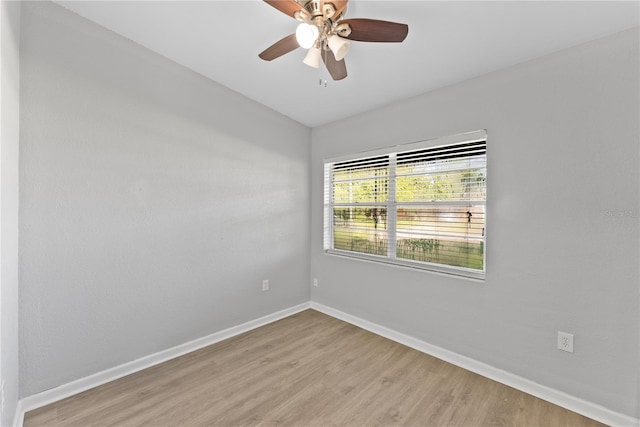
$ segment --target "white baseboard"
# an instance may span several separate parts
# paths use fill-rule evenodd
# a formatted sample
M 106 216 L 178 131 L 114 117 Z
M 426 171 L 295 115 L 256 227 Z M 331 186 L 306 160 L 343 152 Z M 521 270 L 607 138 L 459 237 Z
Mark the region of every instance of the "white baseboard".
M 311 308 L 318 311 L 399 343 L 447 362 L 552 403 L 608 425 L 618 427 L 640 427 L 640 420 L 611 410 L 560 391 L 544 386 L 527 379 L 431 344 L 374 323 L 340 311 L 322 304 L 311 301 Z
M 309 301 L 210 335 L 118 366 L 28 397 L 21 399 L 18 403 L 15 416 L 14 427 L 22 427 L 25 413 L 152 366 L 281 319 L 310 308 L 347 322 L 384 337 L 501 383 L 614 427 L 640 427 L 640 420 L 620 413 L 539 384 L 527 379 L 428 343 L 377 324 L 340 311 L 322 304 Z
M 42 392 L 24 398 L 19 401 L 15 417 L 14 427 L 22 427 L 25 413 L 30 411 L 112 381 L 202 348 L 287 317 L 310 308 L 310 302 L 306 302 L 224 330 L 212 334 L 136 360 L 126 363 Z
M 22 407 L 22 402 L 20 399 L 17 403 L 14 416 L 13 422 L 13 426 L 16 427 L 23 427 L 24 415 L 25 412 Z

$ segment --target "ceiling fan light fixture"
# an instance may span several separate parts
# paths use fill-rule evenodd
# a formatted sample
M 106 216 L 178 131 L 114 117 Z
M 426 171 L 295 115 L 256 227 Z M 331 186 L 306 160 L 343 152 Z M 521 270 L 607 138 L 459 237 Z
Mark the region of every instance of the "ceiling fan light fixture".
M 296 30 L 296 39 L 300 47 L 307 49 L 311 48 L 314 44 L 319 36 L 319 32 L 317 26 L 306 23 L 301 23 Z
M 408 35 L 408 25 L 394 22 L 376 19 L 356 18 L 344 19 L 349 0 L 262 0 L 268 4 L 286 15 L 294 18 L 299 22 L 296 32 L 285 37 L 270 46 L 258 55 L 263 60 L 270 61 L 295 50 L 299 47 L 309 50 L 302 62 L 312 67 L 319 67 L 318 55 L 331 77 L 335 80 L 341 80 L 348 76 L 344 59 L 349 50 L 351 41 L 368 42 L 403 42 Z
M 314 46 L 309 48 L 305 57 L 303 60 L 303 63 L 311 67 L 315 68 L 319 68 L 321 63 L 321 52 L 320 48 Z
M 335 57 L 336 61 L 341 61 L 346 55 L 349 49 L 350 45 L 350 41 L 341 37 L 337 35 L 332 35 L 328 37 L 328 45 Z

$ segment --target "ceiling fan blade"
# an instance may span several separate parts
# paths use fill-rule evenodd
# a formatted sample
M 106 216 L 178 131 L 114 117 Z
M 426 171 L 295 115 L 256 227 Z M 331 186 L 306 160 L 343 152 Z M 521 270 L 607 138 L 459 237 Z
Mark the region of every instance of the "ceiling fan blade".
M 341 80 L 348 76 L 347 75 L 346 65 L 344 59 L 339 61 L 336 60 L 332 52 L 328 50 L 323 50 L 322 58 L 333 80 Z
M 295 34 L 292 34 L 285 37 L 272 45 L 259 54 L 260 58 L 266 61 L 270 61 L 279 57 L 294 50 L 299 47 Z
M 301 11 L 307 16 L 309 15 L 307 11 L 299 4 L 294 0 L 263 0 L 268 4 L 289 16 L 295 18 L 294 13 L 297 11 Z
M 339 21 L 340 24 L 349 24 L 351 30 L 351 34 L 345 38 L 356 41 L 371 42 L 402 42 L 406 37 L 408 33 L 408 25 L 394 22 L 370 19 L 356 19 L 347 19 Z

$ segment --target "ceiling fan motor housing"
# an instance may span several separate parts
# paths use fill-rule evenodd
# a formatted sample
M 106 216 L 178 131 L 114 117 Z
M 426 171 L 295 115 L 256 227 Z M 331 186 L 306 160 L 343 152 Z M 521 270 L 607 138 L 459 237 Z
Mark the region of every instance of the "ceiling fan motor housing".
M 344 10 L 336 15 L 336 9 L 333 3 L 316 0 L 301 0 L 297 2 L 304 8 L 294 13 L 294 17 L 301 22 L 316 26 L 318 29 L 318 38 L 315 44 L 316 47 L 326 50 L 328 49 L 327 41 L 331 35 L 336 35 L 346 38 L 351 32 L 349 25 L 345 24 L 336 25 L 337 21 L 344 15 Z
M 313 0 L 303 0 L 297 2 L 310 14 L 310 18 L 314 18 L 318 16 L 322 16 L 325 18 L 329 19 L 333 18 L 336 13 L 336 8 L 332 3 L 323 1 Z

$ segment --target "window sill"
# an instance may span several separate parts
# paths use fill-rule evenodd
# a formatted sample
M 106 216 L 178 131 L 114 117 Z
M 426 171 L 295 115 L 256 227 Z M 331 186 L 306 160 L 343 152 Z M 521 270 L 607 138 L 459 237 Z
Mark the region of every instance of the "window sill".
M 470 269 L 449 267 L 427 263 L 407 261 L 395 259 L 390 259 L 386 257 L 375 255 L 331 249 L 323 251 L 326 255 L 337 256 L 343 258 L 348 258 L 390 266 L 417 270 L 444 275 L 449 277 L 453 276 L 464 279 L 470 280 L 474 282 L 484 283 L 486 272 L 479 271 Z

